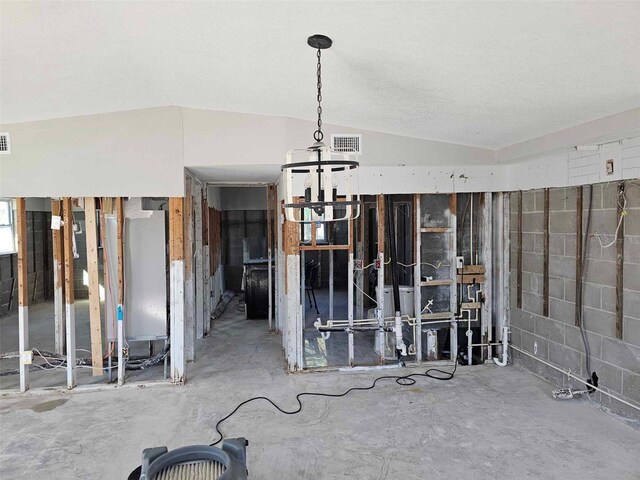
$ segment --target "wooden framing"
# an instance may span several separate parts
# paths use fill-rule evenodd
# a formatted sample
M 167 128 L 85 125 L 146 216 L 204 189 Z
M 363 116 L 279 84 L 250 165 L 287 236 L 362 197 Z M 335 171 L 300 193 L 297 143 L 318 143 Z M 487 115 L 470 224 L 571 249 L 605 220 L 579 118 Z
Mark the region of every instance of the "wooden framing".
M 207 194 L 207 187 L 205 183 L 202 190 L 201 210 L 202 226 L 202 267 L 203 289 L 203 319 L 204 335 L 208 335 L 210 331 L 211 321 L 210 322 L 211 312 L 211 290 L 212 286 L 210 264 L 210 256 L 211 252 L 209 246 L 209 216 Z
M 27 242 L 27 223 L 26 202 L 25 198 L 21 197 L 16 199 L 16 219 L 18 247 L 17 257 L 18 263 L 18 290 L 19 312 L 18 322 L 19 338 L 19 349 L 20 359 L 19 363 L 20 381 L 20 391 L 25 392 L 29 387 L 29 360 L 30 354 L 28 353 L 29 341 L 28 295 L 28 280 L 27 257 L 28 253 Z
M 550 296 L 549 287 L 549 244 L 550 234 L 549 230 L 550 226 L 550 214 L 549 210 L 550 194 L 549 188 L 544 188 L 544 218 L 543 249 L 543 315 L 547 317 L 549 316 L 549 294 Z
M 616 338 L 623 339 L 623 318 L 624 314 L 623 295 L 624 281 L 623 277 L 624 269 L 624 247 L 625 225 L 625 218 L 620 199 L 624 197 L 625 187 L 624 181 L 618 184 L 616 199 L 617 199 L 617 218 L 621 221 L 616 240 Z
M 185 356 L 187 361 L 195 361 L 195 342 L 196 336 L 195 313 L 195 296 L 194 267 L 193 263 L 194 253 L 193 196 L 193 181 L 191 177 L 185 176 L 185 193 L 183 209 L 184 243 L 184 294 L 185 310 L 184 314 L 185 330 Z
M 377 241 L 378 245 L 377 260 L 377 279 L 376 298 L 378 313 L 379 311 L 378 323 L 381 328 L 384 322 L 384 282 L 385 258 L 384 254 L 385 250 L 385 220 L 386 216 L 385 203 L 385 196 L 381 194 L 377 196 Z M 379 330 L 378 335 L 378 352 L 380 356 L 380 363 L 384 364 L 385 346 L 385 333 Z
M 273 250 L 273 238 L 272 209 L 273 186 L 269 185 L 266 190 L 266 194 L 267 198 L 266 202 L 267 208 L 267 245 L 268 267 L 268 328 L 270 332 L 273 328 L 273 279 L 272 272 Z
M 96 223 L 96 206 L 94 197 L 86 197 L 84 202 L 85 208 L 86 241 L 87 253 L 87 263 L 89 299 L 90 334 L 91 342 L 92 372 L 94 377 L 103 375 L 102 333 L 101 320 L 99 281 L 98 252 L 97 226 Z
M 116 208 L 117 238 L 118 283 L 117 327 L 118 347 L 117 357 L 118 359 L 118 384 L 123 386 L 125 379 L 124 356 L 125 327 L 124 329 L 125 303 L 124 279 L 125 281 L 124 264 L 124 201 L 122 197 L 115 198 Z
M 186 378 L 186 360 L 184 348 L 185 332 L 184 315 L 185 311 L 184 292 L 184 257 L 185 253 L 184 244 L 184 230 L 183 217 L 184 202 L 182 197 L 171 197 L 168 202 L 169 216 L 169 248 L 170 270 L 170 336 L 171 379 L 175 383 L 183 383 Z
M 583 250 L 583 186 L 578 186 L 576 194 L 576 253 L 575 298 L 575 325 L 579 327 L 581 324 L 582 285 L 582 272 Z
M 203 262 L 202 247 L 203 249 L 202 195 L 203 185 L 198 181 L 194 181 L 193 190 L 193 204 L 194 210 L 193 217 L 194 229 L 193 246 L 194 250 L 193 263 L 193 274 L 195 290 L 194 315 L 194 321 L 196 333 L 196 339 L 203 338 L 204 334 L 204 305 Z
M 64 227 L 62 226 L 58 229 L 52 229 L 53 274 L 54 284 L 54 313 L 55 335 L 55 352 L 60 355 L 64 355 L 65 345 L 65 330 L 64 283 L 64 267 L 63 240 L 62 236 Z M 62 201 L 53 199 L 51 201 L 51 208 L 52 216 L 62 216 Z
M 522 309 L 522 281 L 523 273 L 522 275 L 523 261 L 523 192 L 520 190 L 518 201 L 518 214 L 517 237 L 517 243 L 518 241 L 517 250 L 517 282 L 516 286 L 517 290 L 516 297 L 517 308 Z
M 67 388 L 72 390 L 76 385 L 76 353 L 75 330 L 74 281 L 73 263 L 74 261 L 73 248 L 73 224 L 72 205 L 71 198 L 65 197 L 62 202 L 63 206 L 63 217 L 64 225 L 63 234 L 64 242 L 63 247 L 64 251 L 65 279 L 65 301 L 66 323 L 66 350 L 67 372 Z

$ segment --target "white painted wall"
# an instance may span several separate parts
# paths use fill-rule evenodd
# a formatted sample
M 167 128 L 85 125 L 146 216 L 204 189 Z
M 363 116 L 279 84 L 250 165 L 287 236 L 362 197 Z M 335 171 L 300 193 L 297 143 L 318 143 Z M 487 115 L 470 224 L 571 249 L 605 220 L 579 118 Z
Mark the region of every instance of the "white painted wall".
M 213 182 L 242 168 L 246 173 L 263 170 L 271 182 L 278 178 L 278 167 L 289 149 L 306 147 L 312 142 L 313 122 L 287 118 L 211 111 L 174 107 L 161 107 L 149 109 L 15 124 L 0 125 L 0 130 L 11 133 L 12 154 L 0 156 L 0 196 L 54 197 L 66 196 L 180 196 L 184 195 L 183 170 L 189 167 L 202 181 Z M 325 124 L 324 131 L 328 142 L 332 133 L 362 133 L 363 152 L 358 177 L 359 191 L 366 194 L 485 191 L 502 191 L 638 177 L 634 139 L 640 135 L 640 108 L 495 151 L 479 148 L 418 139 Z M 598 152 L 599 164 L 577 158 L 570 151 L 576 144 L 627 138 L 618 152 L 611 153 L 619 166 L 613 177 L 603 178 L 600 171 L 607 148 Z M 215 194 L 209 202 L 219 202 Z
M 0 196 L 54 197 L 63 196 L 182 196 L 184 191 L 182 183 L 183 171 L 180 109 L 175 106 L 6 125 L 0 125 L 0 131 L 9 132 L 11 137 L 12 154 L 0 156 Z

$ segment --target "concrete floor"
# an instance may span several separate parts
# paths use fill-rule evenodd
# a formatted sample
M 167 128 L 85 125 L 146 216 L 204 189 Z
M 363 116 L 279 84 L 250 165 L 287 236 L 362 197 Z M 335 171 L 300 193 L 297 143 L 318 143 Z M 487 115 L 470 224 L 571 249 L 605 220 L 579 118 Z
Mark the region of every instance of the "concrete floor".
M 29 306 L 29 346 L 44 351 L 55 352 L 54 305 L 52 301 L 48 301 Z M 89 319 L 89 300 L 76 300 L 75 306 L 77 358 L 91 358 L 90 350 L 91 346 Z M 0 319 L 0 352 L 5 353 L 18 351 L 18 313 Z M 66 368 L 57 368 L 44 371 L 31 371 L 29 380 L 32 388 L 54 388 L 66 387 Z M 86 366 L 76 368 L 77 385 L 93 385 L 104 384 L 108 382 L 108 376 L 107 372 L 102 376 L 93 376 L 91 368 Z M 162 362 L 161 364 L 142 371 L 126 371 L 127 378 L 137 381 L 162 380 L 164 374 Z M 19 374 L 18 375 L 0 376 L 0 391 L 17 390 L 19 386 Z M 130 347 L 131 355 L 149 355 L 148 342 L 131 342 Z M 10 370 L 19 368 L 18 358 L 0 360 L 0 370 Z M 161 350 L 164 342 L 155 342 L 156 353 Z M 35 363 L 44 363 L 42 359 L 35 357 Z M 117 379 L 117 371 L 113 369 L 113 378 Z M 107 351 L 106 342 L 103 338 L 104 351 Z
M 222 427 L 228 436 L 245 436 L 251 441 L 247 451 L 251 479 L 417 479 L 428 478 L 511 479 L 536 478 L 640 479 L 640 431 L 622 423 L 586 402 L 552 400 L 549 384 L 516 367 L 477 366 L 460 368 L 451 382 L 422 379 L 407 388 L 385 380 L 374 391 L 356 392 L 341 399 L 307 398 L 302 414 L 291 416 L 278 415 L 266 402 L 247 405 Z M 255 395 L 267 395 L 285 408 L 294 408 L 297 391 L 340 392 L 355 385 L 369 385 L 376 375 L 417 372 L 425 369 L 387 370 L 383 372 L 326 372 L 285 374 L 280 336 L 268 333 L 266 321 L 244 320 L 232 303 L 223 317 L 215 321 L 212 334 L 199 343 L 197 362 L 188 368 L 189 383 L 184 387 L 116 388 L 100 392 L 2 398 L 0 404 L 0 478 L 23 479 L 124 479 L 139 462 L 140 452 L 145 447 L 164 445 L 174 448 L 186 445 L 207 443 L 215 438 L 214 423 L 242 401 Z

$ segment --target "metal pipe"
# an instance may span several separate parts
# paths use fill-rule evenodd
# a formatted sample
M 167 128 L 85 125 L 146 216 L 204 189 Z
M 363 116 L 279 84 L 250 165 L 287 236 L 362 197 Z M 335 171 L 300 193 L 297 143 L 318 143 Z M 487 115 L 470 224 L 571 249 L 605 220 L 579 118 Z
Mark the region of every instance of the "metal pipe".
M 612 398 L 630 407 L 640 411 L 640 406 L 635 405 L 616 396 L 600 388 L 589 383 L 574 375 L 570 371 L 566 371 L 529 353 L 519 348 L 509 344 L 508 346 L 515 350 L 536 360 L 564 374 L 568 377 L 573 379 L 583 384 L 589 388 L 595 390 Z

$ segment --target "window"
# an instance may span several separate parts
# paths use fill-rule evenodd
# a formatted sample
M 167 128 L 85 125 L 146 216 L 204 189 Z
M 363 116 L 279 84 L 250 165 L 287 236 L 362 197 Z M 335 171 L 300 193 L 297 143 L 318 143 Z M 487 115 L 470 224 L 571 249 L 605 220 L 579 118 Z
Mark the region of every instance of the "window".
M 15 244 L 15 221 L 14 217 L 13 204 L 12 200 L 4 199 L 0 199 L 0 254 L 14 253 L 16 251 Z
M 325 222 L 319 221 L 315 222 L 316 228 L 316 242 L 321 243 L 326 243 Z M 303 243 L 311 243 L 312 239 L 312 223 L 304 223 L 302 231 L 303 239 L 302 238 Z M 303 208 L 303 217 L 305 221 L 310 222 L 312 215 L 311 209 L 307 208 Z

